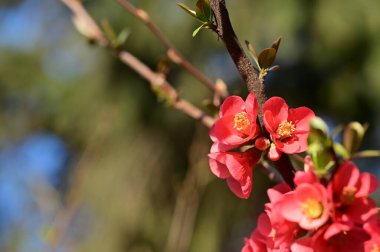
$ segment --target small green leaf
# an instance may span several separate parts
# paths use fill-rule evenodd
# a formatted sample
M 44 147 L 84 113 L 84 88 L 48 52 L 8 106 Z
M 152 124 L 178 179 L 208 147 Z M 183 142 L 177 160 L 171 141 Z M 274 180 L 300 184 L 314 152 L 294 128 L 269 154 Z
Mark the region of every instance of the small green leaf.
M 120 47 L 124 45 L 130 33 L 128 29 L 123 29 L 118 35 L 115 42 L 118 48 L 119 47 Z
M 350 156 L 346 149 L 345 150 L 344 146 L 338 143 L 334 143 L 333 148 L 335 153 L 336 153 L 342 157 L 342 158 L 346 160 L 350 158 Z
M 178 3 L 176 4 L 180 7 L 186 12 L 192 16 L 198 19 L 196 11 L 193 10 L 186 6 L 186 5 L 182 3 Z
M 328 127 L 326 123 L 319 117 L 314 117 L 310 122 L 310 128 L 314 130 L 318 130 L 322 132 L 326 137 L 328 133 Z
M 380 150 L 366 150 L 364 151 L 358 152 L 352 155 L 353 158 L 371 158 L 380 157 Z
M 258 62 L 261 69 L 266 69 L 274 62 L 276 54 L 276 49 L 274 48 L 266 48 L 268 49 L 264 49 L 258 56 Z
M 259 68 L 258 70 L 260 71 L 261 69 L 258 61 L 258 57 L 256 52 L 253 46 L 249 41 L 245 40 L 245 45 L 246 43 L 247 49 L 248 49 L 251 56 L 255 62 L 258 68 Z
M 195 37 L 202 28 L 207 28 L 205 27 L 209 24 L 207 23 L 203 23 L 203 24 L 194 30 L 192 34 L 192 37 Z
M 196 8 L 195 13 L 196 11 L 196 16 L 200 21 L 205 22 L 211 22 L 212 20 L 212 11 L 209 2 L 209 0 L 198 0 L 196 4 Z
M 352 122 L 347 125 L 347 126 L 344 131 L 343 136 L 343 144 L 349 153 L 350 154 L 352 154 L 359 149 L 360 146 L 364 136 L 366 130 L 366 126 L 364 126 L 358 122 Z

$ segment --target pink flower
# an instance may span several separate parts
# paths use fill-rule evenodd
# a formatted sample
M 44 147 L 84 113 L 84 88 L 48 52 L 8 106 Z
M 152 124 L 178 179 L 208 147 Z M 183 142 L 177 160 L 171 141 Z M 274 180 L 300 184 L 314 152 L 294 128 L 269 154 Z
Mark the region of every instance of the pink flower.
M 294 182 L 297 186 L 303 183 L 307 183 L 312 184 L 321 182 L 319 180 L 319 179 L 316 174 L 314 169 L 314 165 L 313 164 L 310 156 L 306 156 L 304 160 L 304 171 L 298 171 L 295 173 Z
M 264 123 L 265 128 L 269 133 L 279 152 L 290 154 L 299 153 L 305 151 L 307 148 L 307 141 L 309 130 L 309 122 L 315 115 L 313 111 L 305 107 L 301 107 L 293 109 L 289 109 L 288 106 L 282 98 L 278 97 L 273 97 L 266 101 L 263 107 Z
M 258 228 L 254 231 L 252 233 L 250 238 L 245 238 L 245 245 L 242 249 L 242 252 L 267 252 L 267 237 L 269 233 L 271 228 L 268 224 L 267 215 L 265 214 L 261 214 L 258 219 Z
M 218 142 L 228 146 L 237 146 L 251 140 L 259 134 L 259 128 L 256 121 L 258 113 L 258 103 L 253 93 L 250 93 L 244 103 L 242 98 L 238 96 L 231 96 L 226 99 L 221 106 L 220 117 L 215 123 L 211 129 L 210 136 L 213 142 Z
M 377 221 L 369 222 L 365 224 L 364 223 L 364 228 L 371 237 L 371 239 L 365 242 L 364 247 L 365 245 L 365 251 L 367 252 L 371 252 L 380 251 L 380 222 L 378 219 Z
M 271 251 L 278 251 L 275 249 L 283 249 L 281 251 L 287 251 L 291 244 L 295 239 L 299 230 L 297 223 L 291 222 L 284 218 L 280 211 L 280 207 L 281 203 L 285 198 L 287 193 L 291 191 L 290 187 L 284 183 L 278 185 L 273 188 L 268 190 L 268 195 L 270 202 L 265 205 L 265 209 L 266 215 L 261 217 L 261 222 L 258 222 L 258 229 L 264 236 L 268 237 L 267 244 L 267 248 Z
M 260 158 L 261 157 L 261 153 L 254 149 L 249 150 L 244 152 L 212 152 L 208 155 L 209 157 L 209 162 L 212 173 L 219 178 L 227 180 L 227 183 L 232 192 L 237 196 L 241 198 L 248 198 L 251 192 L 252 188 L 252 172 L 253 168 Z
M 326 227 L 319 230 L 311 236 L 302 239 L 297 241 L 291 245 L 292 251 L 297 252 L 336 252 L 340 251 L 349 252 L 365 252 L 364 247 L 364 242 L 369 239 L 369 235 L 362 228 L 358 228 L 350 229 L 342 225 L 342 227 L 336 228 L 331 229 Z
M 344 222 L 353 224 L 355 223 L 362 224 L 366 222 L 376 220 L 378 212 L 376 204 L 367 196 L 376 190 L 378 186 L 378 181 L 376 177 L 368 173 L 360 173 L 359 169 L 351 162 L 344 162 L 338 169 L 328 187 L 329 192 L 335 204 L 334 219 L 335 222 Z
M 292 192 L 286 194 L 281 202 L 280 206 L 283 217 L 289 221 L 298 223 L 301 228 L 308 230 L 314 230 L 320 227 L 327 222 L 331 209 L 331 205 L 328 199 L 328 195 L 326 190 L 324 186 L 320 184 L 316 183 L 314 184 L 302 183 Z

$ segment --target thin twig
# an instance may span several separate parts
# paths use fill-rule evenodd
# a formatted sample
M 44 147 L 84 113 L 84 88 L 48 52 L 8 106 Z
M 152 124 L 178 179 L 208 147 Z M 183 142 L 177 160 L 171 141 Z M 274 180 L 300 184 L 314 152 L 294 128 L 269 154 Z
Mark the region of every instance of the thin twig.
M 206 154 L 208 150 L 208 146 L 204 144 L 204 130 L 199 127 L 198 126 L 189 151 L 189 169 L 186 174 L 186 176 L 176 198 L 176 202 L 172 218 L 167 241 L 166 246 L 164 251 L 169 252 L 184 252 L 189 251 L 189 249 L 194 232 L 196 218 L 198 213 L 200 201 L 207 185 L 211 181 L 211 177 L 206 174 L 205 173 L 204 167 L 207 162 L 207 158 Z
M 262 170 L 265 175 L 267 175 L 268 178 L 275 183 L 279 184 L 284 182 L 284 180 L 280 173 L 266 161 L 264 160 L 262 160 L 258 165 Z
M 245 53 L 235 33 L 230 20 L 228 11 L 226 7 L 225 0 L 210 0 L 210 5 L 214 13 L 216 19 L 217 25 L 216 31 L 219 37 L 224 43 L 239 72 L 246 84 L 249 92 L 254 92 L 259 104 L 259 110 L 261 114 L 261 108 L 265 101 L 266 101 L 266 97 L 263 83 L 258 77 L 249 59 Z M 262 117 L 260 113 L 260 122 L 262 122 Z
M 215 93 L 219 93 L 221 90 L 216 89 L 214 84 L 197 68 L 189 62 L 186 58 L 181 55 L 175 47 L 173 43 L 168 39 L 151 19 L 149 15 L 146 11 L 137 8 L 128 1 L 126 0 L 114 0 L 117 2 L 125 9 L 144 23 L 148 28 L 157 38 L 165 47 L 167 50 L 167 54 L 168 58 L 185 69 L 208 88 Z M 218 94 L 222 97 L 226 97 L 228 95 L 226 92 Z
M 164 94 L 166 100 L 175 108 L 183 112 L 189 116 L 197 120 L 200 120 L 205 126 L 210 127 L 213 125 L 214 119 L 206 114 L 201 110 L 190 103 L 179 97 L 176 91 L 168 81 L 159 74 L 156 73 L 137 58 L 127 51 L 116 51 L 117 57 L 124 63 L 130 67 L 142 77 L 149 82 L 153 90 L 157 90 L 159 93 Z M 78 23 L 81 28 L 83 35 L 91 36 L 87 38 L 94 40 L 103 46 L 110 46 L 109 42 L 99 27 L 85 9 L 80 1 L 76 0 L 60 0 L 72 10 L 78 28 Z
M 113 119 L 116 118 L 117 113 L 112 106 L 108 106 L 102 111 L 101 118 L 98 123 L 93 134 L 86 147 L 79 161 L 72 171 L 72 182 L 66 197 L 66 201 L 62 208 L 58 212 L 51 226 L 48 231 L 48 238 L 46 242 L 44 251 L 55 251 L 60 246 L 68 228 L 79 209 L 81 205 L 81 196 L 80 194 L 89 162 L 95 158 L 99 152 L 111 129 Z

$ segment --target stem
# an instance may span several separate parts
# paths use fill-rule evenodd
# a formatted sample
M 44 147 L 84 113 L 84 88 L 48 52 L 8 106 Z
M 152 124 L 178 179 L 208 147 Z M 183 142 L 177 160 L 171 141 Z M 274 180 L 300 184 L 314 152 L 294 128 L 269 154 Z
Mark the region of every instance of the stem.
M 224 43 L 236 67 L 246 84 L 249 92 L 254 92 L 258 101 L 260 114 L 259 119 L 262 124 L 262 115 L 261 111 L 262 106 L 266 100 L 265 89 L 262 81 L 258 77 L 249 59 L 245 53 L 234 31 L 230 20 L 228 11 L 224 0 L 210 0 L 210 5 L 212 9 L 215 16 L 217 22 L 217 26 L 215 30 L 219 37 Z
M 282 176 L 285 182 L 292 188 L 294 188 L 295 187 L 294 182 L 295 170 L 292 164 L 288 155 L 284 154 L 282 154 L 279 160 L 273 162 L 276 166 L 278 171 Z
M 150 83 L 153 90 L 158 90 L 163 93 L 166 99 L 172 103 L 173 107 L 183 112 L 194 119 L 199 120 L 206 126 L 210 128 L 214 124 L 214 119 L 206 114 L 204 112 L 187 101 L 179 97 L 176 91 L 166 79 L 152 70 L 132 54 L 126 51 L 117 51 L 116 54 L 118 58 Z M 108 40 L 99 27 L 85 9 L 80 1 L 76 0 L 61 0 L 64 4 L 70 8 L 74 14 L 74 16 L 82 25 L 86 25 L 86 30 L 89 38 L 97 42 L 104 47 L 109 47 L 110 45 Z
M 81 205 L 81 192 L 87 171 L 90 166 L 90 163 L 95 161 L 100 151 L 111 132 L 114 119 L 119 115 L 118 111 L 111 105 L 105 107 L 101 114 L 101 117 L 96 126 L 94 132 L 85 149 L 79 161 L 73 169 L 72 174 L 72 182 L 67 194 L 66 202 L 64 204 L 58 211 L 48 231 L 52 235 L 53 239 L 47 240 L 43 251 L 48 252 L 56 251 L 58 247 L 62 244 L 63 239 L 66 234 L 68 229 L 74 218 L 80 209 Z
M 213 83 L 198 69 L 194 66 L 185 58 L 181 55 L 170 40 L 168 39 L 151 19 L 147 12 L 141 9 L 139 9 L 132 5 L 129 1 L 125 0 L 114 0 L 117 2 L 125 9 L 144 23 L 148 28 L 157 38 L 165 47 L 167 50 L 167 55 L 169 58 L 171 60 L 182 67 L 191 74 L 202 83 L 209 89 L 215 93 L 221 92 L 216 89 Z M 225 97 L 229 94 L 225 93 L 221 93 L 220 96 Z
M 264 160 L 257 164 L 262 170 L 265 175 L 267 175 L 270 180 L 274 182 L 279 184 L 284 182 L 284 179 L 278 171 L 267 162 L 267 161 Z

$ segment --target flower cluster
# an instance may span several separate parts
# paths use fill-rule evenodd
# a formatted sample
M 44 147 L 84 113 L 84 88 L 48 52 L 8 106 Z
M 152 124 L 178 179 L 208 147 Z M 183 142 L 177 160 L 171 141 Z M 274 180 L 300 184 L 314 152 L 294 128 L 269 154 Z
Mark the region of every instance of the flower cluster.
M 242 252 L 279 251 L 308 252 L 331 252 L 335 251 L 370 252 L 380 251 L 380 222 L 378 218 L 378 209 L 373 200 L 367 197 L 378 188 L 378 181 L 376 177 L 368 173 L 360 173 L 359 169 L 351 162 L 347 161 L 337 168 L 333 177 L 328 183 L 320 180 L 317 176 L 309 157 L 305 158 L 305 171 L 298 171 L 295 175 L 294 182 L 296 186 L 293 190 L 286 184 L 278 185 L 268 191 L 270 202 L 265 205 L 265 213 L 261 214 L 258 220 L 257 228 L 245 242 Z
M 240 147 L 257 137 L 260 132 L 260 128 L 256 122 L 258 113 L 258 103 L 253 93 L 250 93 L 245 102 L 239 96 L 231 96 L 226 99 L 221 106 L 220 113 L 220 118 L 215 123 L 210 132 L 210 137 L 214 143 L 209 154 L 209 162 L 212 172 L 218 177 L 222 179 L 226 179 L 229 187 L 234 194 L 241 198 L 248 198 L 252 189 L 252 170 L 262 154 L 254 148 L 250 148 L 245 151 L 241 151 Z
M 263 152 L 267 152 L 269 158 L 274 161 L 280 158 L 282 153 L 291 154 L 303 152 L 307 149 L 307 139 L 309 131 L 309 120 L 314 117 L 314 112 L 305 107 L 290 109 L 282 98 L 278 97 L 274 97 L 266 101 L 263 106 L 263 119 L 265 130 L 261 130 L 257 123 L 258 109 L 258 103 L 253 93 L 250 93 L 245 101 L 241 98 L 237 96 L 230 96 L 223 103 L 220 110 L 220 117 L 213 126 L 210 132 L 210 136 L 213 143 L 209 156 L 209 161 L 212 173 L 219 178 L 227 180 L 227 183 L 232 192 L 240 198 L 248 198 L 252 189 L 252 171 L 254 166 L 260 159 Z

